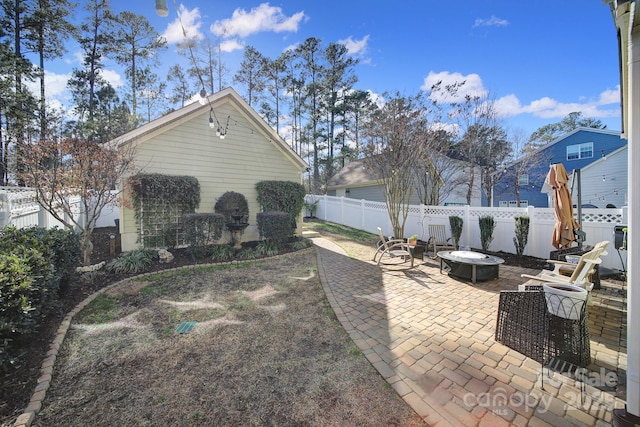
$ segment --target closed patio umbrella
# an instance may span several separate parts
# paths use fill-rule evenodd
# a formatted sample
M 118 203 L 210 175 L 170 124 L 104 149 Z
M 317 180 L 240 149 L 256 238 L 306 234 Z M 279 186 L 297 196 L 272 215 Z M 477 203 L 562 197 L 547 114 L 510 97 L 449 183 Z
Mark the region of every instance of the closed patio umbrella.
M 576 240 L 575 230 L 580 227 L 574 218 L 572 200 L 568 187 L 568 175 L 565 168 L 562 163 L 556 163 L 551 166 L 544 183 L 553 189 L 553 196 L 556 221 L 552 237 L 552 244 L 555 248 L 560 249 L 570 247 L 572 243 Z

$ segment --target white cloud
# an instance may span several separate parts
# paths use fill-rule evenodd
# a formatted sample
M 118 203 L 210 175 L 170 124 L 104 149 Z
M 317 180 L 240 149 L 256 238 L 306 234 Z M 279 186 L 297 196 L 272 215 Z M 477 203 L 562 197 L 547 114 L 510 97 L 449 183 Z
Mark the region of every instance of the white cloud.
M 185 40 L 185 32 L 188 39 L 194 39 L 199 40 L 203 38 L 203 34 L 199 31 L 202 24 L 200 12 L 197 7 L 191 10 L 187 9 L 184 5 L 180 4 L 178 14 L 180 16 L 170 23 L 162 34 L 162 36 L 166 39 L 168 44 L 173 44 L 181 42 Z
M 477 18 L 472 28 L 485 27 L 491 27 L 495 26 L 500 27 L 509 25 L 509 22 L 507 20 L 498 18 L 494 16 L 487 19 Z
M 619 104 L 621 100 L 620 97 L 620 86 L 618 85 L 615 90 L 608 89 L 601 93 L 598 101 L 599 105 Z
M 363 56 L 367 52 L 369 36 L 368 34 L 359 40 L 355 40 L 350 36 L 346 39 L 338 40 L 338 43 L 345 45 L 347 51 L 350 55 L 359 56 Z
M 223 52 L 229 53 L 234 51 L 235 50 L 240 50 L 244 48 L 244 45 L 240 43 L 237 39 L 228 39 L 230 40 L 225 40 L 220 43 L 220 50 Z
M 427 91 L 431 91 L 430 99 L 443 103 L 451 103 L 464 101 L 466 95 L 483 97 L 487 96 L 488 92 L 483 85 L 482 80 L 478 74 L 473 73 L 465 76 L 457 72 L 452 73 L 445 71 L 436 73 L 431 70 L 425 79 L 421 89 Z M 453 93 L 448 93 L 444 87 L 461 83 L 461 86 Z M 440 83 L 442 90 L 436 91 L 432 91 L 433 86 Z
M 544 97 L 531 101 L 528 105 L 523 105 L 517 97 L 513 93 L 495 100 L 496 110 L 500 116 L 505 118 L 515 116 L 522 114 L 530 114 L 534 116 L 546 119 L 557 119 L 562 118 L 572 112 L 581 112 L 584 117 L 597 118 L 618 117 L 620 114 L 618 107 L 620 101 L 619 87 L 615 90 L 606 90 L 601 93 L 597 99 L 583 102 L 569 102 L 565 103 L 549 97 Z M 601 107 L 611 106 L 615 108 L 603 108 Z
M 101 75 L 107 82 L 111 84 L 112 87 L 117 89 L 118 88 L 123 86 L 124 82 L 121 75 L 118 72 L 111 70 L 106 69 L 101 71 Z
M 249 12 L 239 8 L 234 11 L 231 18 L 215 22 L 210 28 L 211 32 L 220 37 L 245 37 L 259 32 L 270 31 L 278 33 L 281 32 L 297 32 L 300 23 L 305 17 L 304 12 L 299 12 L 289 17 L 283 14 L 281 7 L 270 6 L 269 3 L 263 3 Z
M 84 60 L 84 54 L 82 50 L 77 50 L 72 53 L 72 54 L 71 58 L 65 58 L 64 62 L 71 65 L 78 64 L 82 64 Z

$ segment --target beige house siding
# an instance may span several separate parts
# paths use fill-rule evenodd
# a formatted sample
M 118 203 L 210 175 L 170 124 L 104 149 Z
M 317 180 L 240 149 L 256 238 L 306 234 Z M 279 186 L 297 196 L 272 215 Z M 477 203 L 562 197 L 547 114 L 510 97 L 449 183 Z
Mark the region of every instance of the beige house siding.
M 216 129 L 209 128 L 209 107 L 205 106 L 156 130 L 147 133 L 131 141 L 135 146 L 137 172 L 195 176 L 199 180 L 201 191 L 201 201 L 197 212 L 213 212 L 216 201 L 226 191 L 242 192 L 249 204 L 249 225 L 242 238 L 246 241 L 257 240 L 256 214 L 261 210 L 257 200 L 256 183 L 266 180 L 294 181 L 302 184 L 302 173 L 307 165 L 284 145 L 284 140 L 276 141 L 277 136 L 265 128 L 266 123 L 256 122 L 254 113 L 245 111 L 249 107 L 234 99 L 237 95 L 234 91 L 232 96 L 213 102 L 213 107 L 218 120 L 223 127 L 230 116 L 226 139 L 220 139 L 216 134 Z M 122 251 L 127 251 L 139 247 L 137 229 L 133 211 L 122 207 L 121 212 Z M 229 240 L 229 233 L 225 231 L 222 239 Z

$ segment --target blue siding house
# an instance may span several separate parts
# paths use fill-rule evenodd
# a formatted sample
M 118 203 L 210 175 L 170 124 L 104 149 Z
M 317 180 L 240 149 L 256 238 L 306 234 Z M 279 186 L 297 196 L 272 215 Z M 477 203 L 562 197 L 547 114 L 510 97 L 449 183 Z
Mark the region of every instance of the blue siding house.
M 605 129 L 585 128 L 577 128 L 542 147 L 533 155 L 536 160 L 528 164 L 532 165 L 524 169 L 519 161 L 506 166 L 505 170 L 500 172 L 493 188 L 493 206 L 510 207 L 516 207 L 515 184 L 516 170 L 519 170 L 519 189 L 521 206 L 549 207 L 547 193 L 540 192 L 551 164 L 556 163 L 562 163 L 570 176 L 574 170 L 581 169 L 594 162 L 603 158 L 627 144 L 626 140 L 622 139 L 619 132 Z M 582 203 L 587 203 L 583 198 Z

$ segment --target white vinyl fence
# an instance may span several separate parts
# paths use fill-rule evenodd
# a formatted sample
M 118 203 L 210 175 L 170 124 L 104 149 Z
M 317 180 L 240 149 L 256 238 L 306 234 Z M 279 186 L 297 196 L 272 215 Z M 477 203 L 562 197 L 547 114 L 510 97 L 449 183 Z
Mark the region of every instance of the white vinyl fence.
M 405 237 L 417 234 L 421 240 L 428 240 L 428 224 L 444 224 L 450 236 L 449 216 L 460 216 L 464 221 L 460 245 L 475 248 L 481 248 L 480 233 L 478 217 L 492 215 L 496 224 L 489 250 L 516 253 L 513 240 L 515 236 L 515 217 L 525 215 L 530 218 L 529 240 L 523 254 L 548 259 L 551 251 L 557 250 L 550 244 L 555 222 L 554 208 L 510 208 L 459 206 L 440 206 L 410 205 L 405 227 Z M 382 228 L 384 234 L 388 236 L 393 234 L 385 203 L 341 197 L 314 195 L 308 195 L 306 201 L 320 200 L 315 215 L 321 219 L 377 234 L 377 227 Z M 626 269 L 626 251 L 616 251 L 614 244 L 614 226 L 627 224 L 628 207 L 618 209 L 582 209 L 582 228 L 586 235 L 585 245 L 591 245 L 604 240 L 609 241 L 608 255 L 603 258 L 603 267 L 620 270 Z
M 24 228 L 35 226 L 46 228 L 54 228 L 52 227 L 64 228 L 64 225 L 38 204 L 36 198 L 35 192 L 32 188 L 18 187 L 0 187 L 0 227 L 12 225 L 18 228 Z M 117 207 L 106 206 L 97 222 L 96 227 L 100 227 L 115 226 L 114 220 L 118 218 L 119 212 Z M 82 207 L 79 196 L 73 201 L 76 208 L 73 213 L 74 217 L 82 224 L 83 217 L 81 215 Z

